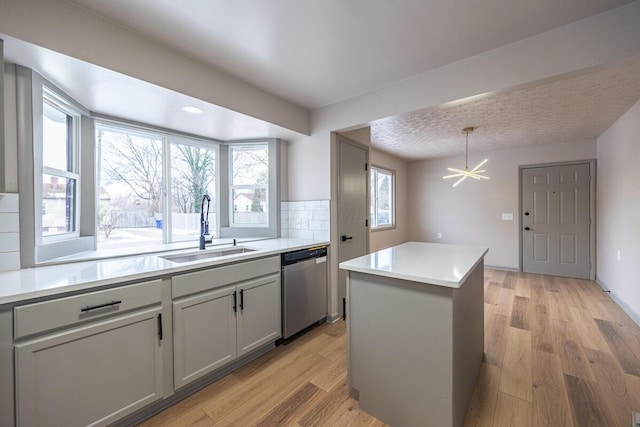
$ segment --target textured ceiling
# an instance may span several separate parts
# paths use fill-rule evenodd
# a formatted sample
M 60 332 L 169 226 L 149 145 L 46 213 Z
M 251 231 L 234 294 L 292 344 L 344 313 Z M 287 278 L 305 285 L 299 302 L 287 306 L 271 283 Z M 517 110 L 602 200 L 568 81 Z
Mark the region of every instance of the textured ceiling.
M 308 109 L 314 109 L 356 96 L 444 65 L 526 38 L 625 4 L 631 0 L 386 0 L 253 0 L 72 0 L 74 4 L 188 55 L 253 85 Z
M 464 153 L 464 127 L 473 126 L 477 129 L 469 136 L 469 152 L 497 150 L 523 146 L 583 140 L 597 138 L 640 98 L 640 60 L 612 68 L 512 92 L 476 98 L 453 105 L 384 120 L 371 125 L 371 142 L 374 147 L 408 160 L 448 156 Z

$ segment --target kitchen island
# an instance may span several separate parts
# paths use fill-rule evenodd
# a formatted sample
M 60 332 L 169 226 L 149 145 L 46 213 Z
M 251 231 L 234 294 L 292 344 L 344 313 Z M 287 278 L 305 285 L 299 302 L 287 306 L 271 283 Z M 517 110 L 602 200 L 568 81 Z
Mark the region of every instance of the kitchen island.
M 488 248 L 479 247 L 413 242 L 409 242 L 341 263 L 340 268 L 348 271 L 347 290 L 348 376 L 352 395 L 359 400 L 361 409 L 392 426 L 462 426 L 483 356 L 484 321 L 483 302 L 483 261 Z

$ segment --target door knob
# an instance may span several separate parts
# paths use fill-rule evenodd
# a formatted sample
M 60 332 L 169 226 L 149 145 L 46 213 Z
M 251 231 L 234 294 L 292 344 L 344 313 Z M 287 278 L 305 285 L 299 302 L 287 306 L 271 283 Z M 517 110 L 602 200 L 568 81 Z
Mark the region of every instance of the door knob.
M 531 230 L 530 229 L 530 227 L 525 227 L 524 229 L 527 231 Z
M 351 236 L 342 235 L 341 237 L 341 241 L 344 242 L 348 240 L 350 240 L 354 238 Z

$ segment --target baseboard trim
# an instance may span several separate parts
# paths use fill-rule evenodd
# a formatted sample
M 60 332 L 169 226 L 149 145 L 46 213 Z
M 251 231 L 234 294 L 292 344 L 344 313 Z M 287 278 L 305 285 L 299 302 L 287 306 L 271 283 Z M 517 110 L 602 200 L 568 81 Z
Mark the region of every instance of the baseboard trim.
M 519 272 L 521 271 L 517 268 L 508 267 L 500 266 L 489 265 L 485 265 L 484 268 L 487 269 L 497 270 L 502 271 Z
M 612 291 L 610 289 L 604 281 L 596 275 L 595 281 L 611 298 L 623 311 L 631 317 L 634 322 L 640 326 L 640 315 L 637 313 L 630 307 Z
M 327 323 L 333 324 L 342 318 L 340 314 L 337 312 L 333 313 L 332 313 L 328 316 L 327 317 Z

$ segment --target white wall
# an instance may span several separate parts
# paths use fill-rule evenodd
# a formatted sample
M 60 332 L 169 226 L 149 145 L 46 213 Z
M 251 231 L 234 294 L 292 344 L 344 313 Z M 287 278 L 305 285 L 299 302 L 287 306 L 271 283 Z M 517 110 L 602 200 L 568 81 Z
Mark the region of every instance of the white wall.
M 485 265 L 513 269 L 519 269 L 519 193 L 518 182 L 519 166 L 554 162 L 592 159 L 596 158 L 596 140 L 587 140 L 481 153 L 471 153 L 469 163 L 473 166 L 486 157 L 490 160 L 483 167 L 490 179 L 480 181 L 468 179 L 453 189 L 451 180 L 443 180 L 442 176 L 447 174 L 447 167 L 464 167 L 464 157 L 450 157 L 409 163 L 408 182 L 409 240 L 486 246 L 490 249 L 485 259 Z M 514 221 L 501 221 L 501 213 L 514 213 Z M 436 239 L 439 231 L 443 236 L 441 240 Z
M 638 186 L 640 179 L 640 102 L 638 102 L 597 139 L 597 201 L 596 205 L 597 215 L 597 276 L 600 282 L 611 291 L 611 295 L 626 309 L 630 309 L 636 320 L 640 322 L 640 287 L 637 282 L 640 275 L 640 193 Z M 617 250 L 620 250 L 620 261 L 617 260 Z
M 376 166 L 395 171 L 395 192 L 396 226 L 394 229 L 371 231 L 370 236 L 370 251 L 373 252 L 408 241 L 408 230 L 409 228 L 408 219 L 407 198 L 408 194 L 407 189 L 408 185 L 407 178 L 407 162 L 401 159 L 375 149 L 370 149 L 370 165 Z

